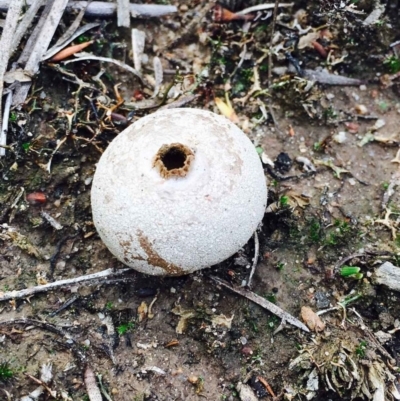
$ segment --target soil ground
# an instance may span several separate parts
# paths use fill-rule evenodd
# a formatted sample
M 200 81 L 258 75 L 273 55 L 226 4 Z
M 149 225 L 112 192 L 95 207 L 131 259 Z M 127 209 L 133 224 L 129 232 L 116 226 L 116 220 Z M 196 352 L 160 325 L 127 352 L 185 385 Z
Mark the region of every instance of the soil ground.
M 78 344 L 34 324 L 0 324 L 0 363 L 7 364 L 14 377 L 0 382 L 0 399 L 19 400 L 39 386 L 28 375 L 39 378 L 42 364 L 52 363 L 53 377 L 50 387 L 74 400 L 88 400 L 83 378 L 86 363 L 101 377 L 106 391 L 114 401 L 153 400 L 239 400 L 238 382 L 247 382 L 263 400 L 273 398 L 255 378 L 260 377 L 267 381 L 279 399 L 304 399 L 311 367 L 289 368 L 290 363 L 312 344 L 334 344 L 339 339 L 338 351 L 345 341 L 359 366 L 377 361 L 394 376 L 384 375 L 387 388 L 398 385 L 400 350 L 399 293 L 374 284 L 373 271 L 386 259 L 400 267 L 399 202 L 399 162 L 393 162 L 399 149 L 399 84 L 393 76 L 396 58 L 389 45 L 400 37 L 398 4 L 388 3 L 379 21 L 370 27 L 361 24 L 373 9 L 372 2 L 354 3 L 362 15 L 343 10 L 333 2 L 297 2 L 274 29 L 282 35 L 273 45 L 286 41 L 291 32 L 281 25 L 293 23 L 295 12 L 302 8 L 309 14 L 302 27 L 327 25 L 333 37 L 319 41 L 326 47 L 332 47 L 336 59 L 346 56 L 342 62 L 331 66 L 311 45 L 290 53 L 311 70 L 326 65 L 331 72 L 364 80 L 361 84 L 349 86 L 316 83 L 307 93 L 305 80 L 273 76 L 268 95 L 258 93 L 241 102 L 255 84 L 254 67 L 259 69 L 261 89 L 268 89 L 268 57 L 260 60 L 269 46 L 272 18 L 252 24 L 247 34 L 242 30 L 243 21 L 215 22 L 210 11 L 200 18 L 209 3 L 194 1 L 177 2 L 179 13 L 161 19 L 133 21 L 131 26 L 146 31 L 145 72 L 152 77 L 152 58 L 158 54 L 166 71 L 162 94 L 175 76 L 166 74 L 179 65 L 184 82 L 199 96 L 187 106 L 219 111 L 213 99 L 228 94 L 238 118 L 237 123 L 246 132 L 258 150 L 274 162 L 283 151 L 293 161 L 288 172 L 264 165 L 269 189 L 269 205 L 277 205 L 265 217 L 259 231 L 260 249 L 252 290 L 299 319 L 302 306 L 309 306 L 315 311 L 335 306 L 343 299 L 359 294 L 360 298 L 350 304 L 344 326 L 342 309 L 321 315 L 326 325 L 324 332 L 308 334 L 288 324 L 275 335 L 280 319 L 244 298 L 216 285 L 208 276 L 216 275 L 238 287 L 248 276 L 254 255 L 254 240 L 222 264 L 185 277 L 159 278 L 135 273 L 121 281 L 70 287 L 0 304 L 0 322 L 26 318 L 47 322 L 70 336 Z M 76 86 L 50 67 L 43 65 L 27 104 L 12 113 L 9 141 L 14 150 L 1 160 L 0 203 L 0 294 L 62 279 L 71 278 L 111 268 L 123 268 L 101 241 L 91 221 L 90 185 L 100 153 L 124 127 L 114 118 L 95 135 L 83 127 L 84 112 L 76 114 L 68 131 L 68 119 L 77 103 Z M 117 68 L 104 65 L 107 94 L 115 103 L 113 85 L 120 83 L 119 91 L 126 102 L 148 96 L 138 80 Z M 92 51 L 129 62 L 130 32 L 117 29 L 114 23 L 102 27 L 102 45 Z M 321 377 L 313 399 L 369 399 L 362 391 L 331 390 Z M 100 69 L 98 61 L 68 64 L 69 71 L 95 86 L 92 78 Z M 342 278 L 335 264 L 351 254 L 359 254 L 344 264 L 361 267 L 362 279 Z M 89 114 L 97 93 L 85 88 L 79 94 L 79 108 Z M 175 330 L 184 311 L 193 312 L 182 335 Z M 306 173 L 302 164 L 295 161 L 300 156 L 311 160 L 317 171 Z M 230 327 L 214 324 L 213 319 L 220 314 L 232 319 Z M 380 349 L 374 336 L 377 332 L 392 333 Z M 287 66 L 283 51 L 273 56 L 274 66 Z M 57 231 L 42 215 L 43 210 L 64 227 Z M 140 311 L 156 297 L 150 316 Z M 47 202 L 32 201 L 32 193 L 44 194 Z M 133 120 L 156 110 L 136 110 Z M 50 174 L 44 168 L 54 152 Z M 385 124 L 375 132 L 372 127 L 381 119 Z M 337 174 L 327 163 L 348 171 Z M 395 189 L 389 200 L 385 195 L 391 184 Z M 122 106 L 117 112 L 126 117 L 130 112 Z M 66 138 L 65 142 L 56 152 L 57 141 Z M 60 307 L 70 300 L 74 302 L 59 312 Z M 234 72 L 245 50 L 242 66 Z M 39 400 L 51 399 L 46 391 Z M 84 362 L 73 350 L 83 352 Z M 268 117 L 263 121 L 262 104 Z M 71 16 L 62 21 L 67 27 Z M 384 221 L 387 210 L 393 213 Z M 388 86 L 386 76 L 394 79 Z M 234 8 L 242 5 L 228 2 Z

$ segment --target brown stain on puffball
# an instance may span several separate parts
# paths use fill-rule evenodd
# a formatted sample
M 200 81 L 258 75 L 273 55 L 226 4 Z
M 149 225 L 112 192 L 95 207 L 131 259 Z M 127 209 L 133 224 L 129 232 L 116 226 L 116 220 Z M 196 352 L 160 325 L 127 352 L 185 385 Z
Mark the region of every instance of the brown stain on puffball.
M 150 265 L 154 266 L 159 267 L 166 271 L 168 275 L 173 276 L 179 276 L 187 273 L 181 268 L 173 264 L 169 263 L 164 259 L 153 249 L 152 244 L 144 234 L 143 236 L 143 232 L 139 230 L 137 234 L 141 248 L 144 250 L 147 256 L 147 261 Z
M 154 160 L 153 165 L 159 172 L 162 178 L 167 179 L 173 177 L 185 177 L 189 171 L 191 163 L 194 159 L 194 154 L 192 150 L 188 147 L 182 144 L 178 143 L 174 143 L 170 144 L 161 146 L 156 155 Z M 165 160 L 167 155 L 169 154 L 174 157 L 173 153 L 181 158 L 182 165 L 177 168 L 172 168 L 167 165 Z

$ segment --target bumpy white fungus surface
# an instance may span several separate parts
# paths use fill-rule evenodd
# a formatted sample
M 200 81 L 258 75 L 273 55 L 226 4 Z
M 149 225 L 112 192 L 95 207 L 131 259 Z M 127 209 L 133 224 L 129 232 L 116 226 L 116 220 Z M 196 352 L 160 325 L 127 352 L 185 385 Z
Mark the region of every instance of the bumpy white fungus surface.
M 160 111 L 140 119 L 117 136 L 101 157 L 93 181 L 91 199 L 94 222 L 100 236 L 109 249 L 120 261 L 144 273 L 152 275 L 177 275 L 186 274 L 219 263 L 237 252 L 249 239 L 263 217 L 267 198 L 266 183 L 262 166 L 254 146 L 244 133 L 226 118 L 207 111 L 187 108 Z M 171 145 L 173 149 L 166 159 L 165 154 Z

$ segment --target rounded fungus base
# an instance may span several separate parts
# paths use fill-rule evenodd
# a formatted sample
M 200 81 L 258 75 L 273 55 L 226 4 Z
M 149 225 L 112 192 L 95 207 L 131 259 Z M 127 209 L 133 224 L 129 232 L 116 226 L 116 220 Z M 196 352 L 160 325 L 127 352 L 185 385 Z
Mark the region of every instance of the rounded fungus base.
M 267 197 L 266 181 L 261 163 L 253 144 L 241 130 L 227 119 L 208 111 L 184 108 L 159 111 L 140 119 L 122 132 L 113 140 L 100 159 L 93 181 L 91 198 L 94 223 L 101 238 L 112 253 L 122 262 L 144 273 L 154 275 L 183 275 L 221 262 L 239 250 L 248 240 L 256 229 L 264 214 Z

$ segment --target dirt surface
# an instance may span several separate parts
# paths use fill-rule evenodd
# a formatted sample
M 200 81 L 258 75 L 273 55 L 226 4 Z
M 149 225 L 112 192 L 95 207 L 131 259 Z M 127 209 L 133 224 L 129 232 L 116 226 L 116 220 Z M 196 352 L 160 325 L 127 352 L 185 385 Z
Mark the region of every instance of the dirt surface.
M 287 324 L 279 329 L 281 319 L 244 298 L 217 285 L 209 276 L 217 276 L 237 287 L 246 283 L 254 256 L 254 238 L 227 261 L 189 276 L 162 278 L 133 273 L 123 278 L 62 287 L 56 290 L 0 303 L 0 400 L 19 400 L 37 388 L 43 364 L 52 364 L 53 378 L 37 400 L 51 399 L 50 390 L 57 391 L 57 399 L 89 400 L 83 374 L 88 366 L 101 377 L 105 392 L 113 401 L 166 400 L 248 400 L 238 382 L 252 389 L 255 399 L 315 400 L 396 399 L 399 386 L 400 336 L 399 293 L 374 283 L 374 271 L 386 260 L 400 267 L 400 237 L 399 82 L 400 60 L 390 45 L 400 37 L 398 3 L 384 4 L 384 12 L 373 24 L 362 23 L 373 10 L 373 2 L 296 2 L 292 9 L 278 9 L 275 25 L 272 16 L 245 26 L 243 21 L 217 21 L 222 11 L 211 9 L 214 3 L 194 1 L 176 2 L 178 13 L 158 19 L 132 20 L 132 26 L 147 33 L 143 68 L 146 81 L 154 83 L 153 57 L 159 56 L 164 69 L 164 81 L 154 104 L 151 89 L 145 88 L 135 76 L 111 65 L 88 60 L 61 66 L 75 77 L 43 64 L 26 103 L 11 112 L 7 156 L 0 160 L 0 297 L 11 291 L 125 266 L 114 258 L 97 235 L 91 219 L 90 188 L 96 164 L 105 148 L 129 123 L 178 98 L 194 94 L 198 97 L 184 105 L 225 113 L 251 138 L 264 163 L 269 192 L 268 209 L 258 233 L 261 251 L 251 289 L 301 320 L 304 305 L 316 311 L 337 307 L 320 316 L 325 328 L 310 334 Z M 84 36 L 96 41 L 89 51 L 131 64 L 131 34 L 111 21 Z M 330 73 L 362 80 L 355 85 L 310 84 L 305 76 L 268 74 L 268 58 L 274 24 L 273 68 L 300 64 L 299 69 L 327 68 Z M 359 266 L 363 277 L 341 277 L 341 265 Z M 224 4 L 237 12 L 245 2 L 228 2 Z M 72 21 L 72 15 L 64 16 L 59 35 Z M 104 67 L 103 86 L 93 79 Z M 298 36 L 307 44 L 301 49 L 292 44 Z M 79 89 L 75 76 L 90 85 Z M 217 107 L 215 97 L 225 103 L 225 110 Z M 312 40 L 303 38 L 311 32 L 319 32 Z M 139 102 L 150 98 L 151 108 Z M 113 88 L 116 84 L 124 103 Z

